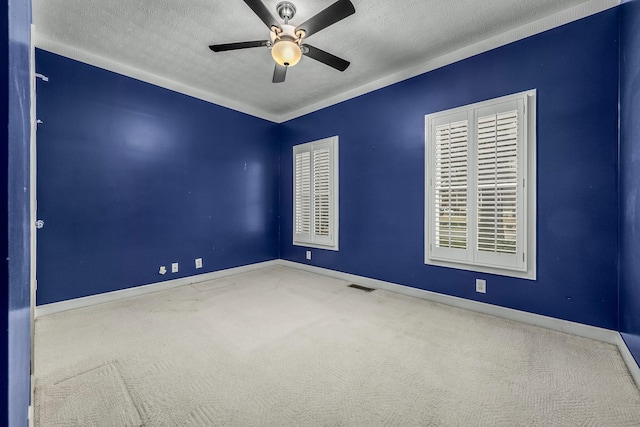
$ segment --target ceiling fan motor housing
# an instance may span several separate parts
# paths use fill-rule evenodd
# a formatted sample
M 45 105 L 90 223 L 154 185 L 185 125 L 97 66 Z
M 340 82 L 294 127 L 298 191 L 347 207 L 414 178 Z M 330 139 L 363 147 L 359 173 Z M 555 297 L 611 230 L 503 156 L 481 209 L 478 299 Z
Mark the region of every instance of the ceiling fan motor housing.
M 286 1 L 278 3 L 276 7 L 278 14 L 285 22 L 285 24 L 288 24 L 288 20 L 292 19 L 295 16 L 296 10 L 295 6 L 291 2 Z

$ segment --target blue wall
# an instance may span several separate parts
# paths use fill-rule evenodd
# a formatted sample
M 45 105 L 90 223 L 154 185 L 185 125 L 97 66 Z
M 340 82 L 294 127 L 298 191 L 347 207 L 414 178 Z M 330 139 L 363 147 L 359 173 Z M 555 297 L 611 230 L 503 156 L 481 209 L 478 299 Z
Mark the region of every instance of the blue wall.
M 620 328 L 627 345 L 640 365 L 640 262 L 640 190 L 640 1 L 636 0 L 621 5 L 621 16 L 620 107 L 620 153 L 621 245 L 620 294 Z
M 36 56 L 37 71 L 49 77 L 49 82 L 38 82 L 37 117 L 44 122 L 38 128 L 38 217 L 45 221 L 45 227 L 38 232 L 38 281 L 37 304 L 43 304 L 239 266 L 278 258 L 278 151 L 271 143 L 278 129 L 275 124 L 43 51 L 38 50 Z M 159 265 L 170 267 L 172 262 L 180 263 L 180 272 L 163 275 L 158 274 Z M 203 257 L 204 268 L 196 271 L 193 260 Z
M 9 169 L 8 156 L 8 134 L 3 134 L 3 148 L 0 152 L 1 173 L 0 178 L 0 197 L 3 203 L 0 209 L 0 223 L 5 225 L 0 230 L 2 240 L 0 272 L 2 278 L 0 283 L 9 283 L 8 251 L 9 247 L 8 228 L 8 173 Z M 9 286 L 4 286 L 0 292 L 0 386 L 0 415 L 8 413 L 8 387 L 3 386 L 8 382 L 8 361 L 9 357 L 8 346 L 9 333 L 8 326 Z M 0 12 L 0 53 L 2 62 L 0 68 L 0 91 L 0 129 L 8 129 L 8 82 L 9 66 L 8 43 L 8 9 L 2 8 Z M 4 415 L 0 419 L 0 424 L 7 424 L 8 418 Z
M 277 125 L 39 50 L 36 69 L 51 78 L 38 86 L 38 117 L 45 122 L 38 130 L 39 215 L 47 224 L 38 234 L 39 278 L 38 305 L 247 264 L 279 257 L 438 292 L 621 331 L 636 359 L 640 361 L 640 225 L 639 168 L 640 150 L 640 0 L 451 65 L 288 122 Z M 424 265 L 424 114 L 534 88 L 538 90 L 538 279 L 531 281 Z M 304 248 L 291 245 L 292 145 L 339 134 L 340 138 L 340 252 L 313 249 L 313 261 L 304 260 Z M 18 405 L 15 414 L 26 412 L 24 362 L 9 389 Z M 16 273 L 9 289 L 17 295 L 16 314 L 24 307 L 25 267 L 12 266 Z M 8 222 L 19 239 L 11 253 L 19 254 L 27 236 L 24 218 Z M 16 152 L 15 184 L 25 183 L 25 149 L 22 143 Z M 620 194 L 618 198 L 618 82 L 621 96 Z M 3 378 L 13 353 L 5 339 L 0 346 Z M 181 272 L 159 276 L 157 268 L 180 261 Z M 488 279 L 488 294 L 474 293 L 474 278 Z M 24 208 L 24 198 L 12 187 L 17 213 Z M 203 256 L 205 269 L 194 270 L 193 258 Z M 24 328 L 19 326 L 18 347 L 25 349 Z M 620 249 L 620 290 L 618 294 L 618 245 Z M 3 293 L 0 304 L 8 308 L 8 295 Z M 12 102 L 20 98 L 0 93 Z M 7 317 L 0 324 L 4 331 Z
M 286 137 L 281 147 L 281 258 L 290 260 L 554 317 L 617 330 L 617 237 L 618 215 L 617 180 L 618 9 L 613 9 L 459 62 L 285 123 Z M 424 265 L 424 114 L 534 88 L 538 90 L 538 124 L 537 281 L 531 281 Z M 332 136 L 340 136 L 340 252 L 313 249 L 313 260 L 305 261 L 305 247 L 292 246 L 292 145 Z M 475 294 L 474 278 L 487 278 L 488 294 Z
M 45 52 L 37 51 L 37 69 L 51 78 L 50 83 L 39 83 L 38 117 L 44 121 L 38 132 L 39 180 L 39 215 L 47 224 L 39 234 L 39 278 L 38 305 L 281 257 L 303 263 L 305 248 L 291 245 L 291 145 L 335 135 L 340 135 L 340 252 L 315 250 L 311 264 L 433 291 L 612 329 L 618 329 L 617 250 L 618 244 L 617 125 L 619 8 L 615 8 L 279 125 L 274 124 Z M 424 206 L 424 114 L 533 88 L 538 89 L 538 279 L 531 281 L 423 265 Z M 180 262 L 181 273 L 159 276 L 157 266 Z M 474 278 L 487 278 L 489 292 L 485 295 L 474 293 Z M 195 271 L 192 259 L 203 256 L 206 269 Z
M 1 76 L 4 80 L 4 87 L 0 92 L 0 101 L 3 127 L 8 144 L 0 161 L 7 166 L 1 185 L 7 190 L 7 212 L 8 252 L 5 248 L 3 260 L 8 259 L 8 270 L 4 260 L 3 275 L 8 278 L 8 285 L 2 287 L 1 310 L 9 315 L 0 323 L 3 331 L 8 331 L 7 337 L 0 346 L 2 367 L 1 384 L 9 384 L 0 395 L 0 425 L 17 426 L 27 426 L 27 411 L 30 400 L 30 242 L 31 225 L 29 216 L 30 196 L 29 191 L 30 103 L 30 32 L 31 14 L 30 3 L 22 0 L 8 0 L 8 15 L 2 14 L 3 47 L 2 54 L 4 61 Z

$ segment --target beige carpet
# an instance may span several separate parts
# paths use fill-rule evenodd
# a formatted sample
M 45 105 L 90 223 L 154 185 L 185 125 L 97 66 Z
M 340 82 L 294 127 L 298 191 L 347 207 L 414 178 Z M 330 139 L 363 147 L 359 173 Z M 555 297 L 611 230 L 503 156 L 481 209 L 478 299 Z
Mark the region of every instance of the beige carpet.
M 277 267 L 39 318 L 36 323 L 35 399 L 36 425 L 44 426 L 545 426 L 640 426 L 640 395 L 615 346 L 379 290 L 369 293 L 348 287 L 346 282 L 283 267 Z

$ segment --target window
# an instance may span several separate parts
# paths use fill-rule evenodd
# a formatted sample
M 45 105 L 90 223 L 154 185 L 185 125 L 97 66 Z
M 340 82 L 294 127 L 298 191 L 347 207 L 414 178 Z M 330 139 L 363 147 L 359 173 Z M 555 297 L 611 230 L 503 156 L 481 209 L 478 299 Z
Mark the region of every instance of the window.
M 293 146 L 293 192 L 294 196 L 293 211 L 293 244 L 334 250 L 338 250 L 338 136 L 299 145 Z
M 532 90 L 475 104 L 427 115 L 425 119 L 426 133 L 425 263 L 429 264 L 531 279 L 535 279 L 535 193 L 535 169 L 535 122 L 536 91 Z

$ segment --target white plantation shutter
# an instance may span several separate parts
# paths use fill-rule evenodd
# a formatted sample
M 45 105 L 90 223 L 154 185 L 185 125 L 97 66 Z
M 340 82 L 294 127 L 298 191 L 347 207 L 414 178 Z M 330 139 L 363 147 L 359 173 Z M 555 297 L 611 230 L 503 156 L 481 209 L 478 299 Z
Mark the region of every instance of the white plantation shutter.
M 517 180 L 518 176 L 517 149 L 517 110 L 500 115 L 496 114 L 478 118 L 478 153 L 477 164 L 478 176 L 477 183 L 478 213 L 477 250 L 486 252 L 516 254 L 517 208 Z
M 524 211 L 521 207 L 523 203 L 523 181 L 526 165 L 521 159 L 527 151 L 524 151 L 522 126 L 524 109 L 522 102 L 510 101 L 478 109 L 475 114 L 476 132 L 476 196 L 477 200 L 476 221 L 476 251 L 475 258 L 479 263 L 515 269 L 522 269 L 524 265 L 523 241 Z
M 448 259 L 456 259 L 465 260 L 469 257 L 468 244 L 468 190 L 469 168 L 468 161 L 469 125 L 468 114 L 462 114 L 445 116 L 433 124 L 434 145 L 433 150 L 433 175 L 431 184 L 433 188 L 433 203 L 431 207 L 433 215 L 433 237 L 430 249 L 432 256 Z
M 337 175 L 338 167 L 337 163 L 338 153 L 337 149 L 338 138 L 335 137 L 299 145 L 293 147 L 294 153 L 294 244 L 337 250 L 338 213 L 337 208 L 338 200 Z
M 295 154 L 295 174 L 294 178 L 295 184 L 295 199 L 294 204 L 295 208 L 294 221 L 294 234 L 298 236 L 310 236 L 311 230 L 311 158 L 309 150 Z
M 446 263 L 469 264 L 478 267 L 528 271 L 528 250 L 535 247 L 535 241 L 529 245 L 528 233 L 536 227 L 529 223 L 529 198 L 536 196 L 528 194 L 526 182 L 528 176 L 527 157 L 536 150 L 529 151 L 526 107 L 528 97 L 535 96 L 535 91 L 520 94 L 433 114 L 426 116 L 427 193 L 425 207 L 427 214 L 425 220 L 426 262 L 450 266 Z
M 330 236 L 330 174 L 331 170 L 330 165 L 330 152 L 328 148 L 313 150 L 314 186 L 314 234 L 317 236 Z

